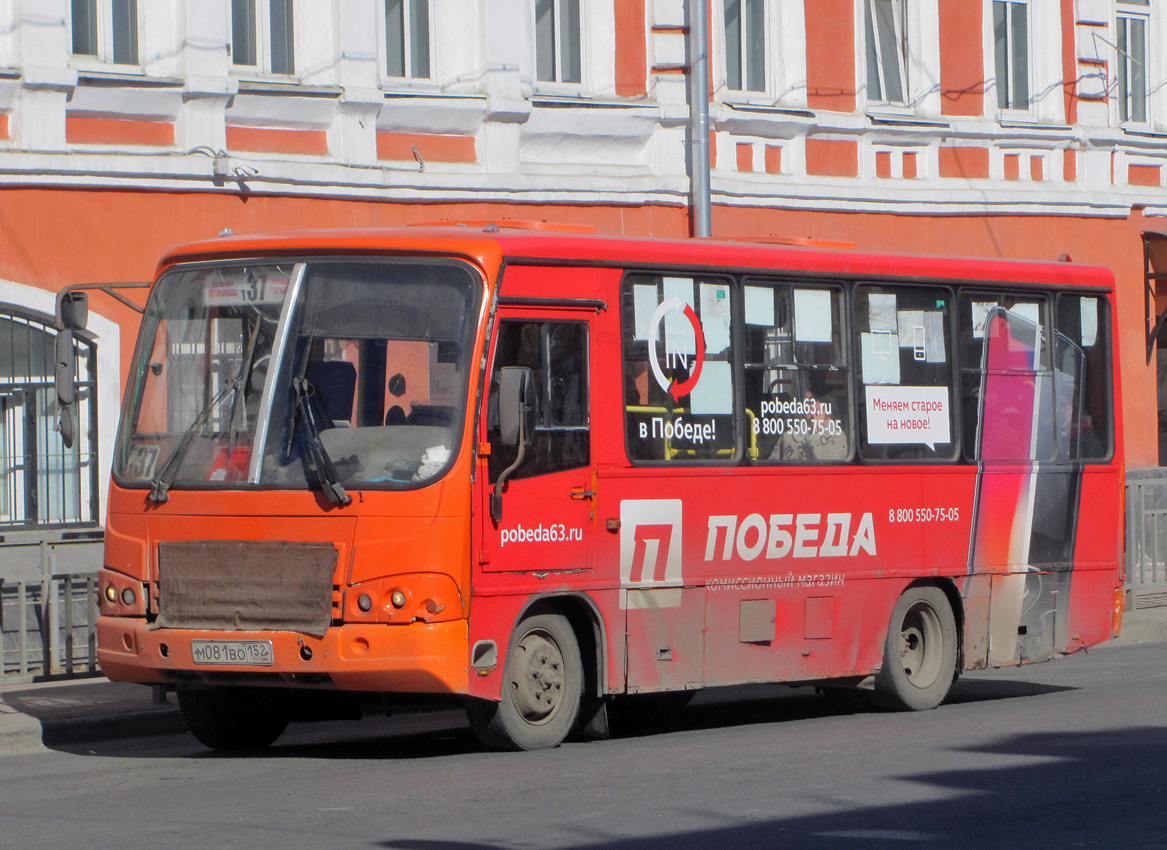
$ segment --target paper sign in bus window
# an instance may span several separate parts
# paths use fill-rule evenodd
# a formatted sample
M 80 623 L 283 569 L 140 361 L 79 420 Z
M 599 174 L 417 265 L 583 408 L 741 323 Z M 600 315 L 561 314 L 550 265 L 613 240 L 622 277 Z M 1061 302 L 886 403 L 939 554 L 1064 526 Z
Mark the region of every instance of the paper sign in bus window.
M 690 320 L 682 310 L 676 309 L 664 313 L 664 344 L 668 353 L 681 355 L 696 355 L 696 336 Z M 664 303 L 676 299 L 690 307 L 695 307 L 694 290 L 694 281 L 690 278 L 673 278 L 665 277 L 663 281 Z
M 1036 325 L 1040 325 L 1040 304 L 1032 302 L 1018 302 L 1008 309 L 1009 312 L 1026 320 Z
M 727 415 L 733 413 L 733 389 L 731 364 L 724 361 L 705 361 L 700 379 L 690 395 L 691 405 L 691 413 L 695 415 Z
M 876 293 L 871 293 L 868 298 L 869 314 L 869 329 L 874 333 L 882 332 L 893 333 L 898 332 L 897 303 L 896 294 Z
M 903 310 L 898 312 L 897 318 L 899 342 L 900 347 L 913 350 L 913 359 L 920 362 L 925 360 L 927 348 L 925 335 L 924 312 L 920 310 Z
M 248 269 L 246 273 L 227 275 L 217 271 L 208 276 L 204 285 L 204 303 L 206 307 L 219 306 L 240 306 L 254 304 L 276 304 L 281 303 L 287 291 L 289 280 L 287 275 L 270 275 L 262 269 Z
M 899 347 L 913 349 L 914 360 L 930 363 L 946 363 L 946 354 L 944 340 L 944 314 L 938 311 L 912 310 L 902 310 L 898 314 Z
M 970 303 L 973 334 L 974 339 L 983 339 L 985 336 L 985 332 L 987 317 L 990 310 L 997 306 L 996 302 L 984 302 L 974 301 Z
M 950 426 L 949 389 L 945 386 L 883 386 L 867 385 L 866 393 L 867 440 L 869 444 L 923 444 L 934 450 L 937 444 L 947 444 L 951 441 Z
M 1098 302 L 1096 298 L 1080 298 L 1081 332 L 1081 346 L 1085 348 L 1094 346 L 1097 340 L 1098 328 Z
M 932 311 L 924 311 L 923 318 L 925 331 L 926 353 L 925 361 L 929 363 L 947 363 L 947 355 L 945 343 L 945 315 L 941 311 Z
M 795 322 L 795 341 L 800 342 L 832 342 L 832 325 L 831 292 L 827 290 L 794 289 Z
M 656 286 L 651 284 L 635 284 L 633 288 L 635 339 L 639 341 L 648 341 L 652 332 L 652 318 L 659 302 Z
M 861 333 L 861 361 L 863 381 L 869 384 L 898 384 L 900 380 L 899 355 L 899 338 L 897 334 L 889 332 Z
M 775 323 L 774 291 L 768 287 L 746 286 L 744 290 L 744 318 L 746 324 L 770 327 L 774 327 Z
M 721 354 L 730 346 L 730 304 L 727 284 L 721 283 L 700 283 L 701 321 L 706 347 L 706 353 L 713 355 Z

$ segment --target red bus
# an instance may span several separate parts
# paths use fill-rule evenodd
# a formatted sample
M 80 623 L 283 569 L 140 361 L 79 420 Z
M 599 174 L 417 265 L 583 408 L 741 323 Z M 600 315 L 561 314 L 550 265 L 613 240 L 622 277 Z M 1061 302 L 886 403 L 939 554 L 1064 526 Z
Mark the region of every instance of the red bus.
M 1109 271 L 1072 264 L 903 256 L 832 247 L 598 237 L 566 229 L 479 224 L 230 237 L 179 248 L 163 259 L 143 317 L 117 439 L 100 594 L 98 658 L 110 679 L 173 686 L 191 731 L 210 748 L 264 747 L 328 695 L 447 695 L 464 701 L 473 730 L 488 747 L 525 749 L 557 745 L 573 732 L 604 733 L 611 699 L 754 682 L 808 683 L 850 700 L 916 711 L 938 706 L 961 670 L 1041 661 L 1106 641 L 1121 627 L 1122 432 L 1113 339 L 1113 280 Z

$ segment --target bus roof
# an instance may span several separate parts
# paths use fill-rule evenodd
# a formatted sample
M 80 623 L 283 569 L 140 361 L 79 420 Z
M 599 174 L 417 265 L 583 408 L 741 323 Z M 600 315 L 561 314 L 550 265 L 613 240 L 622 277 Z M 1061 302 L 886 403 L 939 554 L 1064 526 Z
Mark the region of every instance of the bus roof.
M 756 271 L 762 273 L 803 272 L 817 276 L 862 277 L 894 277 L 902 279 L 956 280 L 1113 288 L 1113 274 L 1107 269 L 1061 261 L 1027 260 L 874 252 L 856 249 L 725 239 L 674 239 L 599 235 L 570 230 L 509 227 L 507 222 L 489 223 L 468 225 L 304 230 L 252 235 L 232 235 L 175 247 L 161 260 L 159 271 L 176 263 L 276 256 L 293 258 L 398 253 L 465 257 L 490 270 L 502 263 L 567 263 L 621 268 Z

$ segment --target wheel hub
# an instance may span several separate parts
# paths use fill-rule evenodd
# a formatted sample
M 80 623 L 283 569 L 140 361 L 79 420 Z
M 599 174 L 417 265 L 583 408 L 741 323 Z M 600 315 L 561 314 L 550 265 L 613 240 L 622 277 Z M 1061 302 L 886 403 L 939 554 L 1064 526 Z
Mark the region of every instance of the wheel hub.
M 516 649 L 516 661 L 510 686 L 515 707 L 524 719 L 533 723 L 544 722 L 554 714 L 562 701 L 564 680 L 563 658 L 558 646 L 546 635 L 532 632 L 521 639 Z
M 909 609 L 904 618 L 900 633 L 900 663 L 906 678 L 915 687 L 926 688 L 936 681 L 941 672 L 941 660 L 943 655 L 941 626 L 939 616 L 928 603 L 921 602 Z

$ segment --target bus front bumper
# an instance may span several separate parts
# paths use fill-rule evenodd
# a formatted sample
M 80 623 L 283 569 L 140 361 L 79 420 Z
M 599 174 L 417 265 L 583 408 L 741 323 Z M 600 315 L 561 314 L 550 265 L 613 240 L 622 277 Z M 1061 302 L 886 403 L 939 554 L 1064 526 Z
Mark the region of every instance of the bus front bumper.
M 389 693 L 466 694 L 468 690 L 468 633 L 466 620 L 431 623 L 414 622 L 407 625 L 353 624 L 330 627 L 320 639 L 295 632 L 154 629 L 141 618 L 101 616 L 97 624 L 98 659 L 104 674 L 111 680 L 153 684 L 231 683 L 299 687 L 327 687 L 343 690 Z M 196 663 L 191 641 L 213 641 L 224 647 L 239 647 L 242 642 L 270 642 L 270 663 Z

